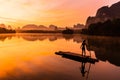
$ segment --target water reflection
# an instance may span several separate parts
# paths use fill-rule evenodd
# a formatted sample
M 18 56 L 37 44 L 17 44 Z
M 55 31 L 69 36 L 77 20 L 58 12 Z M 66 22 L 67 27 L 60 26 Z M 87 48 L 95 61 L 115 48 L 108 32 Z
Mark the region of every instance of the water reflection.
M 87 69 L 85 67 L 86 63 L 82 62 L 81 67 L 80 69 L 83 77 L 84 77 L 87 71 L 88 70 L 84 70 Z
M 9 40 L 13 39 L 11 38 L 15 36 L 15 34 L 4 34 L 6 35 L 2 34 L 0 36 L 0 41 L 4 41 L 8 38 Z
M 1 43 L 0 52 L 0 62 L 1 60 L 0 67 L 0 80 L 60 80 L 71 80 L 69 79 L 75 80 L 73 79 L 78 80 L 79 78 L 79 73 L 76 72 L 74 68 L 69 67 L 69 68 L 66 66 L 73 64 L 77 65 L 75 63 L 67 61 L 61 62 L 63 60 L 58 60 L 60 59 L 55 56 L 54 58 L 54 51 L 56 51 L 59 49 L 71 50 L 70 49 L 70 47 L 65 47 L 68 45 L 71 45 L 76 47 L 77 45 L 73 43 L 73 38 L 69 38 L 70 36 L 71 35 L 53 34 L 1 34 L 0 37 L 0 45 Z M 74 39 L 75 38 L 81 35 L 74 35 Z M 72 72 L 76 73 L 74 76 L 72 73 Z M 66 43 L 66 41 L 69 41 L 69 40 L 71 41 Z M 66 46 L 63 46 L 63 44 L 66 45 Z M 68 44 L 71 43 L 73 44 Z M 74 77 L 71 77 L 72 76 Z
M 36 41 L 38 40 L 43 41 L 47 39 L 50 41 L 55 41 L 59 39 L 72 40 L 74 41 L 72 42 L 80 43 L 84 40 L 86 40 L 88 45 L 87 46 L 87 50 L 89 51 L 93 51 L 95 52 L 95 56 L 102 61 L 108 61 L 113 64 L 117 66 L 120 66 L 120 61 L 119 63 L 120 57 L 120 38 L 114 37 L 115 38 L 111 37 L 95 37 L 79 35 L 80 34 L 76 35 L 70 35 L 54 34 L 16 34 L 18 35 L 12 34 L 8 34 L 6 35 L 0 35 L 0 41 L 4 41 L 8 38 L 10 41 L 12 38 L 13 37 L 20 37 L 24 39 L 24 40 L 31 41 Z
M 94 59 L 88 56 L 84 56 L 81 54 L 71 52 L 67 52 L 59 51 L 60 52 L 55 52 L 56 55 L 59 55 L 63 57 L 61 58 L 71 59 L 69 60 L 77 61 L 81 63 L 80 71 L 82 75 L 82 77 L 86 77 L 86 80 L 88 80 L 88 77 L 90 72 L 91 64 L 95 64 L 95 63 L 100 61 L 98 59 Z M 86 67 L 87 63 L 89 63 L 89 67 L 87 71 Z M 87 74 L 87 75 L 86 76 L 86 74 Z
M 83 39 L 81 38 L 79 34 L 77 35 L 73 35 L 59 34 L 15 34 L 17 35 L 13 34 L 3 34 L 5 35 L 0 35 L 0 41 L 5 41 L 6 39 L 7 38 L 12 39 L 12 37 L 21 37 L 25 40 L 30 41 L 35 41 L 39 40 L 42 41 L 48 39 L 50 40 L 48 41 L 55 41 L 59 39 L 72 40 L 75 42 L 79 43 L 82 42 Z
M 51 34 L 8 34 L 2 35 L 1 33 L 0 38 L 0 62 L 1 60 L 0 67 L 0 80 L 79 80 L 83 78 L 90 80 L 115 80 L 113 79 L 118 80 L 120 79 L 119 74 L 120 64 L 119 59 L 120 61 L 120 38 L 104 37 L 95 37 L 82 35 L 78 34 L 74 35 Z M 83 40 L 86 40 L 87 44 L 87 52 L 85 53 L 91 52 L 91 54 L 95 54 L 95 57 L 100 60 L 99 62 L 92 65 L 92 63 L 88 62 L 78 59 L 73 59 L 66 57 L 62 58 L 53 54 L 57 51 L 64 50 L 62 51 L 67 51 L 76 52 L 80 54 L 82 53 L 80 46 Z M 102 75 L 102 79 L 101 78 Z
M 111 37 L 88 37 L 86 38 L 88 42 L 88 47 L 87 45 L 88 50 L 93 50 L 95 53 L 96 57 L 102 61 L 108 61 L 112 64 L 117 65 L 115 66 L 120 66 L 120 61 L 119 63 L 120 59 L 120 38 L 114 37 L 115 38 Z

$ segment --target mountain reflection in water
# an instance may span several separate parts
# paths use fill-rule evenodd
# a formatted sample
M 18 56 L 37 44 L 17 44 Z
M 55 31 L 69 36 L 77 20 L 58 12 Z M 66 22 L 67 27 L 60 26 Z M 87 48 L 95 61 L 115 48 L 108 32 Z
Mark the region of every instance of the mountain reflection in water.
M 25 34 L 21 33 L 23 34 L 16 34 L 18 35 L 12 34 L 10 34 L 0 35 L 0 41 L 3 41 L 7 38 L 12 39 L 12 37 L 20 37 L 24 39 L 25 40 L 30 41 L 34 41 L 38 40 L 42 41 L 46 39 L 49 39 L 49 41 L 54 41 L 58 39 L 72 40 L 70 39 L 72 39 L 78 43 L 82 42 L 83 39 L 79 36 L 81 35 L 69 35 L 63 34 L 65 35 L 59 34 Z
M 93 50 L 95 53 L 96 57 L 102 61 L 108 61 L 112 64 L 117 65 L 115 66 L 120 66 L 120 38 L 114 37 L 87 37 L 88 44 L 87 49 L 89 50 Z

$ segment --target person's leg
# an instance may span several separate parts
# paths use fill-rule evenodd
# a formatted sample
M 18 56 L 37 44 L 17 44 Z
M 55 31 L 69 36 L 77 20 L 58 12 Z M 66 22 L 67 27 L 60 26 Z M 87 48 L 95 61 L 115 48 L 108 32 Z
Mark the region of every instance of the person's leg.
M 84 49 L 84 54 L 86 57 L 86 51 Z
M 83 49 L 83 54 L 85 57 L 86 54 L 85 49 Z
M 82 57 L 84 53 L 83 49 L 82 48 Z

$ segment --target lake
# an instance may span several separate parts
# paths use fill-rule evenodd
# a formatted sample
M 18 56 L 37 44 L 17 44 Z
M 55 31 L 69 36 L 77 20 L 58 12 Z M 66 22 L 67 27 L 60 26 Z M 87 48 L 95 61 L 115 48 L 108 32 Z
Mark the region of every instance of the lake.
M 97 36 L 89 36 L 78 34 L 71 35 L 53 34 L 23 34 L 18 33 L 14 34 L 1 34 L 0 37 L 0 80 L 120 80 L 120 38 L 116 37 L 107 37 L 101 36 L 103 37 Z M 87 50 L 86 52 L 89 57 L 90 53 L 93 59 L 94 58 L 100 60 L 94 64 L 88 63 L 84 63 L 85 73 L 82 73 L 81 70 L 82 62 L 79 62 L 71 59 L 65 58 L 59 55 L 56 55 L 55 52 L 61 51 L 72 52 L 76 53 L 81 54 L 82 52 L 80 47 L 83 40 L 86 40 L 88 45 L 87 46 Z

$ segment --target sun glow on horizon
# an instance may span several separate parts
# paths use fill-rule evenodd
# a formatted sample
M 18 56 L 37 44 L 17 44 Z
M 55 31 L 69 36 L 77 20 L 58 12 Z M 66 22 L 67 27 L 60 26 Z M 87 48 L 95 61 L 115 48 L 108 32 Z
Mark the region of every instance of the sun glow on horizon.
M 0 6 L 0 23 L 8 24 L 13 26 L 16 27 L 21 27 L 26 24 L 31 24 L 31 23 L 35 24 L 44 25 L 49 26 L 47 25 L 53 24 L 62 27 L 75 25 L 74 24 L 80 23 L 85 24 L 87 17 L 90 16 L 95 15 L 97 9 L 101 7 L 106 5 L 110 5 L 114 3 L 120 1 L 113 0 L 109 1 L 105 0 L 99 1 L 93 0 L 91 1 L 87 0 L 83 1 L 77 0 L 60 0 L 62 1 L 54 0 L 49 1 L 47 0 L 14 0 L 0 0 L 1 5 Z M 94 4 L 96 5 L 93 5 Z

